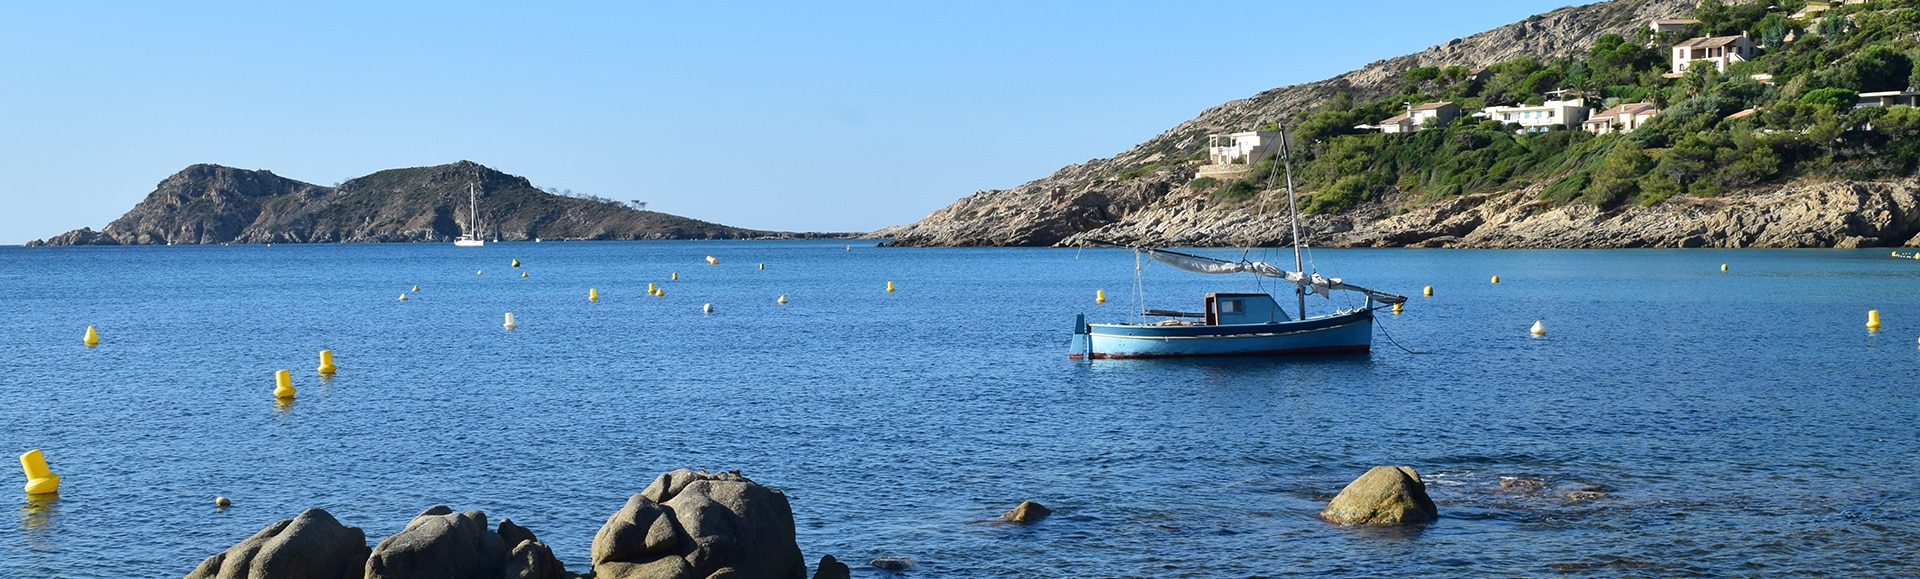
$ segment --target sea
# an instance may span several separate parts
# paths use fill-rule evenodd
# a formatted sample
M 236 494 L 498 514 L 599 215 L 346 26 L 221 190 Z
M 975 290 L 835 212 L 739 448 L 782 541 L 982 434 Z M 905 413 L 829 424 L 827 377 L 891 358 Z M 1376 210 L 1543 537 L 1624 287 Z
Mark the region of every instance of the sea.
M 509 519 L 534 531 L 573 572 L 588 571 L 593 535 L 630 496 L 670 469 L 735 470 L 788 496 L 805 558 L 848 561 L 855 577 L 1914 576 L 1920 563 L 1920 262 L 1876 250 L 1550 250 L 1308 249 L 1305 264 L 1333 278 L 1411 297 L 1401 313 L 1380 312 L 1371 354 L 1322 357 L 1080 361 L 1067 358 L 1074 317 L 1126 322 L 1139 307 L 1195 310 L 1207 291 L 1288 291 L 1256 278 L 1191 274 L 1143 261 L 1127 249 L 876 248 L 870 240 L 491 243 L 479 249 L 440 244 L 373 244 L 0 248 L 0 451 L 41 450 L 62 481 L 57 498 L 29 497 L 9 473 L 11 516 L 0 528 L 0 577 L 175 577 L 273 522 L 319 506 L 378 542 L 433 504 Z M 1409 465 L 1422 475 L 1441 518 L 1421 526 L 1374 528 L 1331 525 L 1316 516 L 1343 486 L 1375 465 Z M 997 517 L 1026 499 L 1055 510 L 1036 524 L 1010 525 Z M 1199 254 L 1292 263 L 1291 251 L 1207 249 Z M 1358 296 L 1310 297 L 1309 310 L 1358 306 Z M 297 396 L 277 404 L 274 373 L 290 369 Z M 911 558 L 912 568 L 886 572 L 866 564 L 877 556 Z M 316 373 L 319 351 L 332 350 L 339 372 L 327 380 Z

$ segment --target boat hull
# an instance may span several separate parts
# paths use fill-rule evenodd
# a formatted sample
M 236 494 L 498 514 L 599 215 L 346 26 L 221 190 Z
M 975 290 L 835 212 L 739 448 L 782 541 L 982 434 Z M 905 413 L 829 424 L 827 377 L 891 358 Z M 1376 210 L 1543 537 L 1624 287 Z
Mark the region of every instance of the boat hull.
M 1251 324 L 1181 325 L 1087 324 L 1088 356 L 1097 359 L 1120 359 L 1211 356 L 1247 356 L 1366 353 L 1370 351 L 1373 315 L 1371 310 L 1362 310 L 1296 321 Z

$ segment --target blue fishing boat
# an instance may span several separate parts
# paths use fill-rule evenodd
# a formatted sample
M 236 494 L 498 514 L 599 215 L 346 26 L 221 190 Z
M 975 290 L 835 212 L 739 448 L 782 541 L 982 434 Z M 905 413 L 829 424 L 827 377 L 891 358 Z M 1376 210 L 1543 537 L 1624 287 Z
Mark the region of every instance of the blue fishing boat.
M 1350 284 L 1302 268 L 1299 220 L 1284 132 L 1281 149 L 1287 170 L 1287 189 L 1293 229 L 1294 270 L 1287 270 L 1261 261 L 1220 259 L 1157 248 L 1131 247 L 1136 253 L 1136 277 L 1141 270 L 1137 263 L 1141 254 L 1180 270 L 1206 274 L 1249 274 L 1291 282 L 1299 306 L 1296 315 L 1290 317 L 1270 293 L 1206 293 L 1199 312 L 1142 308 L 1135 321 L 1127 323 L 1088 323 L 1083 313 L 1076 318 L 1070 359 L 1116 359 L 1207 356 L 1241 356 L 1369 353 L 1375 310 L 1404 302 L 1406 297 Z M 1308 293 L 1328 299 L 1333 291 L 1354 292 L 1366 297 L 1363 305 L 1311 316 L 1307 311 Z

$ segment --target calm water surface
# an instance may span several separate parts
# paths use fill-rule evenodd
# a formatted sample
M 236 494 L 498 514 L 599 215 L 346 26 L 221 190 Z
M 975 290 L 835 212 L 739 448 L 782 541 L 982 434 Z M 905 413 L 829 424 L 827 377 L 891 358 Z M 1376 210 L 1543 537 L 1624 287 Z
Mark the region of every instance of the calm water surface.
M 1889 259 L 1885 251 L 1556 251 L 1316 250 L 1321 271 L 1416 298 L 1379 325 L 1412 354 L 1377 334 L 1372 355 L 1266 360 L 1072 362 L 1064 357 L 1073 314 L 1122 321 L 1135 294 L 1132 254 L 1115 250 L 846 248 L 835 242 L 500 243 L 473 250 L 443 244 L 0 249 L 0 451 L 43 449 L 64 481 L 58 500 L 33 501 L 12 487 L 13 519 L 0 526 L 0 577 L 169 577 L 303 507 L 321 506 L 378 541 L 433 503 L 481 511 L 531 527 L 573 571 L 586 571 L 592 534 L 627 497 L 670 468 L 735 469 L 789 494 L 807 558 L 913 557 L 908 577 L 1194 577 L 1434 575 L 1459 576 L 1920 575 L 1920 347 L 1920 261 Z M 1410 464 L 1426 476 L 1444 519 L 1418 529 L 1368 530 L 1325 525 L 1314 516 L 1345 483 L 1375 464 Z M 1255 281 L 1145 269 L 1146 305 L 1194 310 L 1201 292 L 1255 290 Z M 997 514 L 1028 498 L 1056 508 L 1056 516 L 1026 528 L 995 523 Z M 275 407 L 272 372 L 292 369 L 298 401 Z M 314 373 L 317 350 L 334 350 L 341 372 L 326 382 Z M 1879 309 L 1887 327 L 1873 334 L 1863 328 L 1867 310 Z M 100 347 L 80 344 L 86 325 L 100 328 Z M 860 578 L 895 574 L 856 566 Z M 522 327 L 500 328 L 510 310 Z M 1543 319 L 1547 337 L 1526 333 Z

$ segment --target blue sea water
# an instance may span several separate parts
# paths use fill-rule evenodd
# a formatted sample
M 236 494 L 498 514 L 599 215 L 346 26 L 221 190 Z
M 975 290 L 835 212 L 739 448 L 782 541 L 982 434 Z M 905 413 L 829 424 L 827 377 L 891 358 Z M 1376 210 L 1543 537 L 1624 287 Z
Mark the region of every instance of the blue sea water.
M 1153 308 L 1195 309 L 1201 292 L 1254 290 L 1256 281 L 1147 267 L 1136 291 L 1132 253 L 1110 249 L 882 249 L 813 241 L 495 243 L 475 250 L 442 244 L 0 248 L 0 451 L 43 450 L 64 481 L 55 501 L 13 494 L 14 514 L 0 529 L 0 577 L 173 577 L 276 520 L 318 505 L 377 541 L 434 503 L 530 526 L 573 571 L 586 571 L 592 535 L 628 497 L 671 468 L 736 469 L 789 495 L 808 562 L 826 553 L 855 564 L 855 577 L 1055 577 L 1916 575 L 1920 562 L 1920 263 L 1875 250 L 1624 250 L 1590 251 L 1314 250 L 1321 272 L 1413 297 L 1401 315 L 1382 315 L 1372 355 L 1303 358 L 1077 362 L 1065 358 L 1073 315 L 1119 322 L 1137 297 Z M 1328 525 L 1315 515 L 1345 483 L 1376 464 L 1412 465 L 1426 478 L 1443 519 L 1427 526 L 1381 530 Z M 1025 499 L 1057 510 L 1035 526 L 1004 525 L 995 517 Z M 292 369 L 297 401 L 276 407 L 272 372 Z M 912 557 L 918 566 L 897 574 L 860 565 L 875 556 Z M 334 350 L 340 374 L 323 382 L 314 371 L 319 349 Z M 88 324 L 100 329 L 100 346 L 81 345 Z M 1887 324 L 1875 334 L 1864 328 L 1868 309 Z

